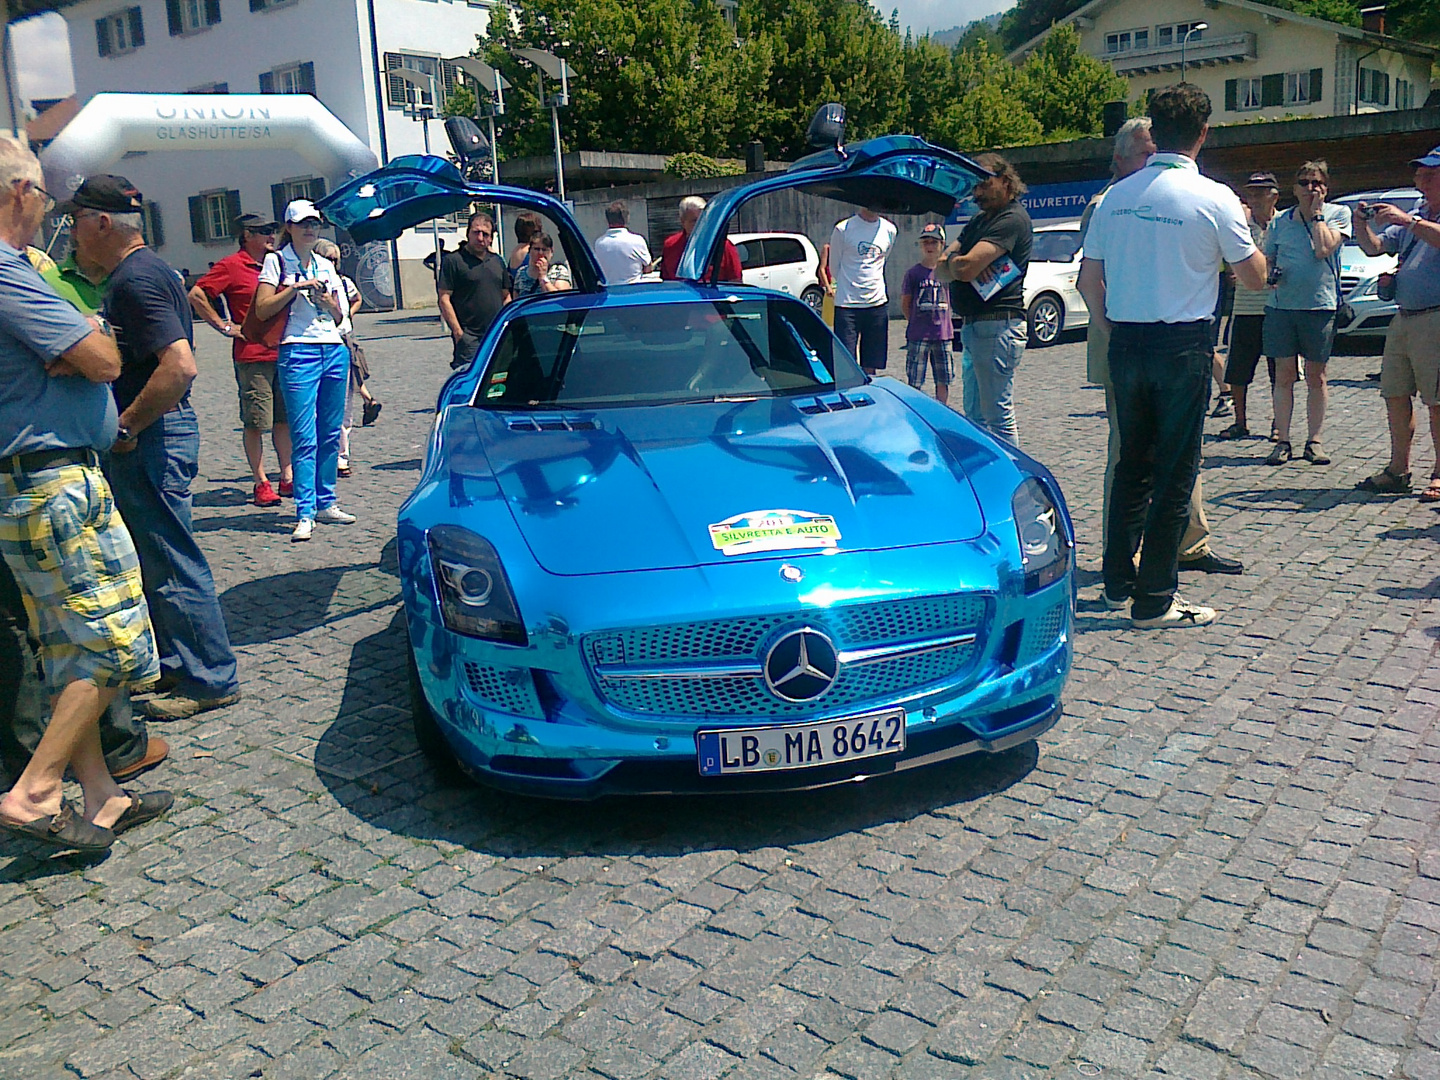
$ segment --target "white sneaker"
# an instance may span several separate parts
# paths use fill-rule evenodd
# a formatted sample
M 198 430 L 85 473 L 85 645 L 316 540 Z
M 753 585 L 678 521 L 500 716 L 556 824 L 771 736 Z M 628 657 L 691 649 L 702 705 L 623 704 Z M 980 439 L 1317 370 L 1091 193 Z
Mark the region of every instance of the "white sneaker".
M 1214 621 L 1217 614 L 1213 609 L 1185 601 L 1176 595 L 1167 611 L 1156 617 L 1145 619 L 1136 619 L 1132 613 L 1131 621 L 1134 628 L 1147 629 L 1181 628 L 1194 627 L 1206 625 Z
M 356 516 L 341 511 L 337 506 L 332 505 L 318 511 L 315 518 L 316 522 L 326 524 L 342 524 L 346 525 L 355 523 L 357 520 Z
M 1124 610 L 1130 603 L 1130 596 L 1125 596 L 1117 598 L 1113 597 L 1102 588 L 1101 597 L 1107 610 L 1114 611 Z
M 314 521 L 308 518 L 302 518 L 297 523 L 292 533 L 292 542 L 302 542 L 311 540 L 314 525 Z

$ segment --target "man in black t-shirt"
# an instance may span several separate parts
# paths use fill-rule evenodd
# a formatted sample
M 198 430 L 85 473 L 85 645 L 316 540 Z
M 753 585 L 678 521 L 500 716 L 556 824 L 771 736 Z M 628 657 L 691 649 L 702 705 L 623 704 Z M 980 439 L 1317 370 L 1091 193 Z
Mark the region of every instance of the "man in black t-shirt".
M 977 186 L 973 194 L 980 209 L 948 249 L 942 264 L 952 282 L 951 299 L 953 311 L 964 319 L 960 334 L 963 345 L 962 380 L 963 408 L 966 416 L 995 435 L 1019 446 L 1012 396 L 1014 375 L 1022 358 L 1028 335 L 1023 287 L 1032 247 L 1032 220 L 1017 198 L 1027 190 L 1011 164 L 997 154 L 983 154 L 974 159 L 993 174 Z
M 469 218 L 466 241 L 458 250 L 445 254 L 441 262 L 437 293 L 440 311 L 454 341 L 451 368 L 466 366 L 475 360 L 481 339 L 502 307 L 510 301 L 510 281 L 505 262 L 489 249 L 494 230 L 493 221 L 488 213 L 476 212 Z
M 104 313 L 115 329 L 122 362 L 121 374 L 112 386 L 119 414 L 119 430 L 105 467 L 118 508 L 134 539 L 161 663 L 161 681 L 154 696 L 136 699 L 142 712 L 159 719 L 180 719 L 239 700 L 236 666 L 210 568 L 192 535 L 190 484 L 198 470 L 199 424 L 189 404 L 189 388 L 196 374 L 191 311 L 185 286 L 173 269 L 146 246 L 141 230 L 142 196 L 126 179 L 114 176 L 96 176 L 85 180 L 63 211 L 73 216 L 72 238 L 80 257 L 108 273 Z

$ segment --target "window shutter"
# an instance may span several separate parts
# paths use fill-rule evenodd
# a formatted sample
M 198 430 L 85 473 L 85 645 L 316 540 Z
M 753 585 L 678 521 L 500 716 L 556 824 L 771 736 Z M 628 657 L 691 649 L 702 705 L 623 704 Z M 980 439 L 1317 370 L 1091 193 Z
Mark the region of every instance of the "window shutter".
M 242 215 L 241 199 L 239 190 L 227 190 L 225 194 L 227 206 L 227 235 L 234 237 L 233 226 L 234 220 Z
M 315 177 L 308 181 L 308 185 L 311 201 L 318 201 L 326 195 L 327 191 L 326 180 L 322 177 Z
M 275 93 L 274 86 L 274 77 L 273 72 L 266 72 L 259 73 L 259 88 L 261 94 L 271 94 Z
M 220 0 L 205 0 L 205 14 L 207 25 L 218 25 L 221 21 Z
M 142 9 L 138 6 L 129 8 L 127 13 L 132 47 L 137 48 L 142 47 L 145 43 L 143 24 Z
M 249 0 L 249 9 L 252 13 L 263 11 L 265 8 L 265 0 Z
M 1323 68 L 1312 68 L 1310 71 L 1310 97 L 1309 99 L 1312 103 L 1321 101 L 1323 93 Z
M 1238 79 L 1229 79 L 1225 81 L 1224 96 L 1224 107 L 1227 112 L 1233 112 L 1237 110 L 1238 100 Z
M 1382 73 L 1383 85 L 1381 105 L 1388 106 L 1390 103 L 1390 98 L 1391 78 L 1388 73 Z
M 108 57 L 112 51 L 112 44 L 109 21 L 106 17 L 95 20 L 95 25 L 97 40 L 97 50 L 100 57 Z
M 1266 75 L 1262 77 L 1262 84 L 1261 103 L 1262 107 L 1268 107 L 1282 105 L 1284 100 L 1284 88 L 1285 78 L 1283 74 Z
M 184 30 L 180 6 L 180 0 L 166 0 L 166 8 L 169 32 L 170 36 L 177 36 L 182 34 Z
M 436 104 L 437 109 L 452 96 L 456 88 L 458 67 L 444 61 L 440 61 L 441 102 Z
M 313 62 L 305 62 L 299 65 L 299 78 L 300 92 L 316 96 L 316 88 Z
M 386 80 L 387 103 L 391 106 L 403 107 L 407 104 L 406 91 L 407 84 L 402 79 L 387 75 Z M 384 69 L 388 72 L 403 67 L 402 55 L 388 52 L 384 54 Z
M 157 203 L 151 202 L 146 204 L 148 211 L 148 218 L 150 229 L 149 246 L 157 249 L 163 247 L 165 242 L 163 223 L 160 207 Z
M 285 210 L 288 202 L 286 195 L 286 183 L 271 184 L 272 206 L 275 221 L 283 223 Z
M 206 225 L 205 200 L 203 196 L 189 196 L 189 211 L 192 234 L 192 241 L 196 243 L 204 243 L 208 238 Z

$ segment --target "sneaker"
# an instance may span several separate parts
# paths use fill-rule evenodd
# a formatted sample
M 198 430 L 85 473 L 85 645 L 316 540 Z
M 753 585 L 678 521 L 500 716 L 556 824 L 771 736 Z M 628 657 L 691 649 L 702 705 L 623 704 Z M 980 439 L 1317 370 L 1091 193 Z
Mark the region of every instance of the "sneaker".
M 337 464 L 337 477 L 344 478 L 348 478 L 352 476 L 352 469 L 348 462 L 341 464 Z
M 309 541 L 312 536 L 314 525 L 314 520 L 302 517 L 297 523 L 292 534 L 292 542 L 300 542 Z
M 377 400 L 364 403 L 362 410 L 362 426 L 372 426 L 378 417 L 384 405 Z
M 1109 592 L 1102 589 L 1101 598 L 1107 610 L 1114 611 L 1124 610 L 1131 600 L 1130 595 L 1112 596 Z
M 1267 465 L 1276 466 L 1285 464 L 1293 459 L 1293 452 L 1291 444 L 1285 441 L 1277 441 L 1274 448 L 1266 460 Z
M 1210 608 L 1186 602 L 1177 595 L 1172 598 L 1171 606 L 1161 615 L 1150 618 L 1136 618 L 1132 612 L 1131 621 L 1133 626 L 1138 629 L 1155 629 L 1197 627 L 1209 624 L 1215 620 L 1216 612 Z
M 275 491 L 269 481 L 264 481 L 254 486 L 253 493 L 253 504 L 258 507 L 271 507 L 281 503 L 281 498 Z
M 1211 413 L 1211 418 L 1218 418 L 1230 416 L 1233 412 L 1233 406 L 1232 397 L 1229 392 L 1223 392 L 1218 395 L 1214 408 Z
M 341 511 L 337 506 L 332 505 L 318 511 L 315 518 L 316 522 L 326 524 L 348 525 L 357 522 L 356 516 Z
M 199 698 L 177 691 L 170 691 L 137 702 L 137 707 L 147 718 L 159 720 L 173 720 L 190 718 L 200 713 L 229 706 L 239 701 L 241 696 L 238 692 L 211 698 Z
M 1314 465 L 1325 465 L 1331 463 L 1331 458 L 1325 454 L 1323 447 L 1318 440 L 1311 440 L 1305 444 L 1303 455 L 1304 459 Z
M 293 481 L 287 481 L 282 479 L 278 486 L 278 494 L 283 498 L 293 498 L 293 494 L 294 490 Z

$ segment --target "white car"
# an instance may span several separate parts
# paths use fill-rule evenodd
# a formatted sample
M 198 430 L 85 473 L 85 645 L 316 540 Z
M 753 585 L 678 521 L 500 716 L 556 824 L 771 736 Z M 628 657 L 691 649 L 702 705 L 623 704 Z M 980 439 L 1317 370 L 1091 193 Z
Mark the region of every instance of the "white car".
M 1382 334 L 1399 308 L 1394 301 L 1380 301 L 1376 291 L 1378 274 L 1395 271 L 1397 260 L 1394 255 L 1367 256 L 1354 240 L 1349 240 L 1341 248 L 1341 276 L 1340 287 L 1342 302 L 1336 325 L 1336 335 L 1371 336 Z M 1416 188 L 1397 188 L 1358 193 L 1333 200 L 1354 210 L 1359 203 L 1387 203 L 1412 212 L 1423 197 Z
M 1082 254 L 1078 221 L 1037 227 L 1034 231 L 1032 251 L 1024 282 L 1024 290 L 1030 347 L 1053 345 L 1064 332 L 1089 326 L 1089 312 L 1076 287 Z
M 729 234 L 728 238 L 736 247 L 741 262 L 743 283 L 779 291 L 799 298 L 817 312 L 821 310 L 824 294 L 818 278 L 819 256 L 810 239 L 803 234 L 783 232 Z M 658 270 L 642 276 L 641 281 L 656 282 L 660 280 Z

